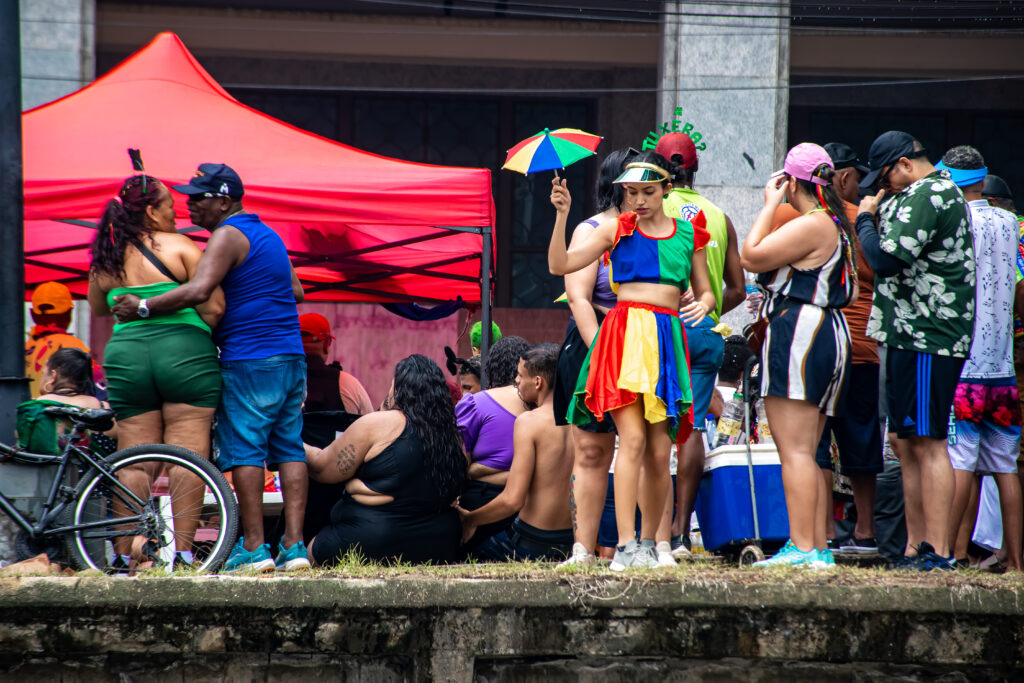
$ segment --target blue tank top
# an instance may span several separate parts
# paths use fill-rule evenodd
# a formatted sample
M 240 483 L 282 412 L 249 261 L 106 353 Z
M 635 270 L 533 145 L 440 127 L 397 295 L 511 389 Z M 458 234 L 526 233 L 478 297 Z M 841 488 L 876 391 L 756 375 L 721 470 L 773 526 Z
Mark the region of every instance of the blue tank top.
M 228 272 L 221 284 L 225 296 L 226 312 L 220 323 L 213 331 L 223 361 L 264 359 L 281 354 L 304 354 L 299 327 L 297 309 L 292 286 L 290 262 L 283 240 L 254 214 L 242 213 L 226 219 L 223 223 L 240 230 L 250 243 L 249 253 L 244 263 Z

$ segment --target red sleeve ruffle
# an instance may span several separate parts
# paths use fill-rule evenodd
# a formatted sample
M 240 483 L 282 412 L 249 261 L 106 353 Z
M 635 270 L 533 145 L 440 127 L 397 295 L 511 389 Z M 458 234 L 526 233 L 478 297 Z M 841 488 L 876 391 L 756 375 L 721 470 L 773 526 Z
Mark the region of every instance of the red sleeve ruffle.
M 707 246 L 711 238 L 710 234 L 706 228 L 706 217 L 703 211 L 699 211 L 690 221 L 693 227 L 694 239 L 694 252 L 699 251 Z
M 634 211 L 633 212 L 620 213 L 617 218 L 617 228 L 613 243 L 609 250 L 604 253 L 603 262 L 606 267 L 610 264 L 610 254 L 616 247 L 622 237 L 631 235 L 637 228 L 637 215 Z

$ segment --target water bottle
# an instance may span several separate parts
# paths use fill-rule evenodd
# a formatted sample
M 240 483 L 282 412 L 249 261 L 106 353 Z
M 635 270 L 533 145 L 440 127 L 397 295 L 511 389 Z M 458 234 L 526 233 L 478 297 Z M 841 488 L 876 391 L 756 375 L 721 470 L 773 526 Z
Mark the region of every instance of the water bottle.
M 756 281 L 756 276 L 751 273 L 745 273 L 745 284 L 747 308 L 748 313 L 756 318 L 760 315 L 760 309 L 763 298 L 763 294 L 758 287 Z
M 742 395 L 737 391 L 724 407 L 718 422 L 716 433 L 715 448 L 725 445 L 734 445 L 742 442 L 743 432 L 744 406 Z
M 713 414 L 709 413 L 705 417 L 705 443 L 707 450 L 712 450 L 716 441 L 717 436 L 716 427 L 716 422 Z
M 774 443 L 768 421 L 764 404 L 762 400 L 758 400 L 756 404 L 756 413 L 757 427 L 758 443 L 765 444 L 770 444 Z

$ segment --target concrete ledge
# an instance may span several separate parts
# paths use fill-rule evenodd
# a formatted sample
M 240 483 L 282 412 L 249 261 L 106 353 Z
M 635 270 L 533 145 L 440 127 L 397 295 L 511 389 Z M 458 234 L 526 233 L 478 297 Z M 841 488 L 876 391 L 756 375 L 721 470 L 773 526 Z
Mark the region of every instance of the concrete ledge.
M 556 580 L 395 577 L 386 579 L 280 578 L 25 578 L 0 580 L 0 680 L 34 677 L 92 680 L 123 675 L 161 679 L 211 680 L 321 676 L 367 680 L 674 680 L 697 672 L 721 680 L 747 680 L 756 669 L 758 680 L 865 680 L 927 676 L 929 671 L 962 672 L 972 680 L 1024 679 L 1024 610 L 1017 587 L 939 586 L 857 586 L 771 582 L 749 584 L 727 581 L 647 581 L 583 574 Z

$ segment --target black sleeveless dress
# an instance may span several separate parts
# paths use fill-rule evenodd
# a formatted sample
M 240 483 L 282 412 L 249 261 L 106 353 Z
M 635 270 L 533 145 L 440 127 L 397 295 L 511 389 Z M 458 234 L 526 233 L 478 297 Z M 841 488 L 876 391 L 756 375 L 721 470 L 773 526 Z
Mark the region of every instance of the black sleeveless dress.
M 357 548 L 365 558 L 382 561 L 395 560 L 416 563 L 448 563 L 461 561 L 461 522 L 450 501 L 442 498 L 430 480 L 423 457 L 423 448 L 415 429 L 408 420 L 400 436 L 374 458 L 362 464 L 353 475 L 373 491 L 394 497 L 394 501 L 380 505 L 363 505 L 347 494 L 331 509 L 331 523 L 316 535 L 313 553 L 318 564 L 330 566 L 350 549 Z

